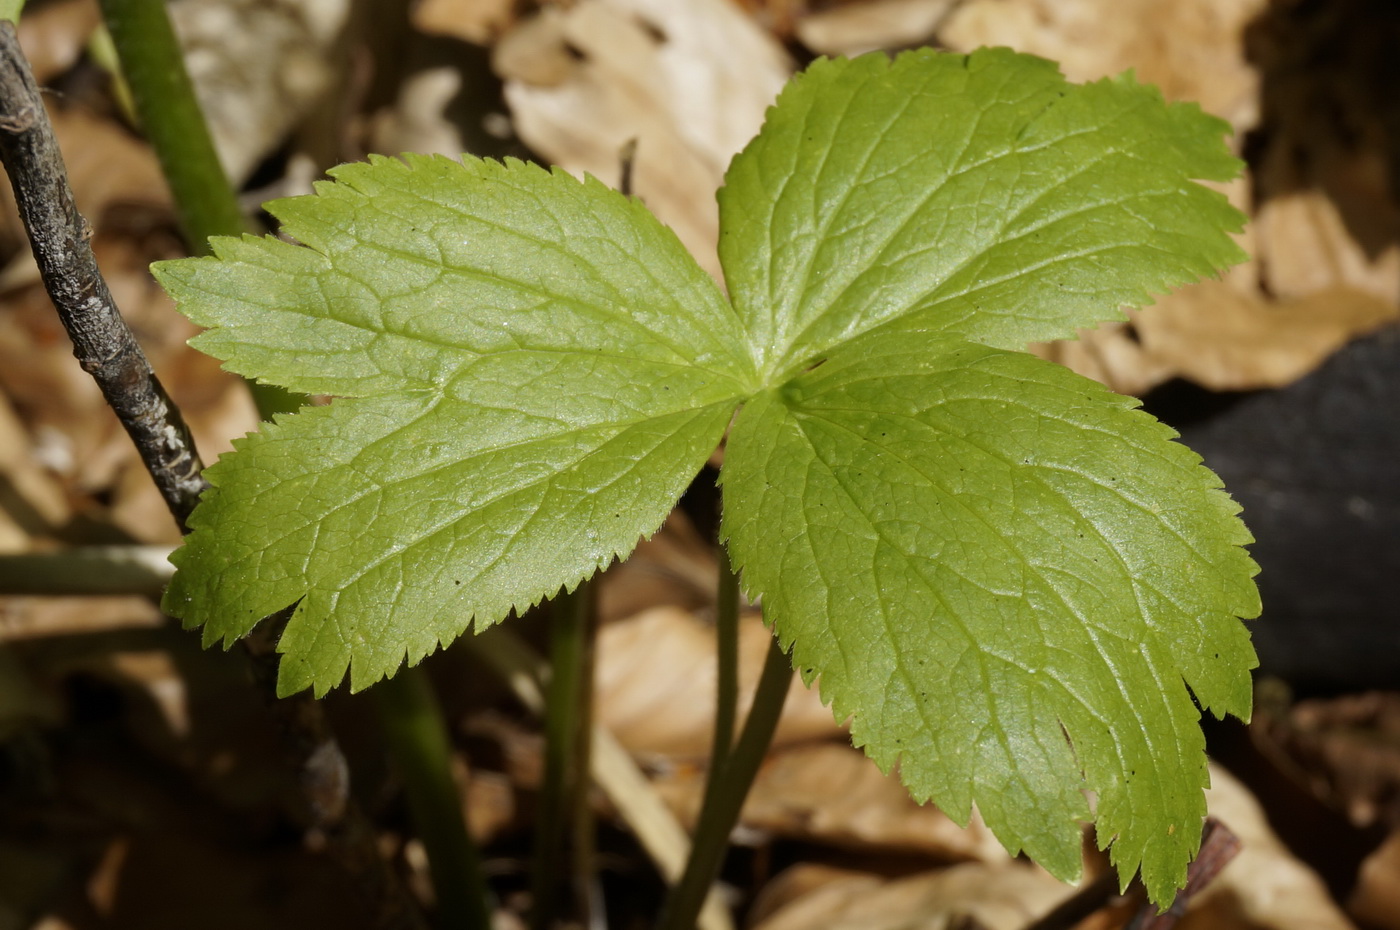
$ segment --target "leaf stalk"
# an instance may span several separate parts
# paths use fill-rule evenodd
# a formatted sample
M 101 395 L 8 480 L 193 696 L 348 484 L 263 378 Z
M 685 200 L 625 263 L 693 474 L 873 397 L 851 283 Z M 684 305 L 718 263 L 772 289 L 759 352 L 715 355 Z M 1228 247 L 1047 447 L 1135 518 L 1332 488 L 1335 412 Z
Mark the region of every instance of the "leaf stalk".
M 592 869 L 594 825 L 588 800 L 594 637 L 594 590 L 591 578 L 556 598 L 550 624 L 550 667 L 544 727 L 545 741 L 544 778 L 540 796 L 533 865 L 531 926 L 537 930 L 549 930 L 566 911 L 573 910 L 587 927 Z
M 715 787 L 707 790 L 707 796 L 699 814 L 691 855 L 681 879 L 668 896 L 656 926 L 658 930 L 694 930 L 699 912 L 708 891 L 718 874 L 733 830 L 753 781 L 772 741 L 790 686 L 793 671 L 788 658 L 775 637 L 770 645 L 751 708 L 740 736 L 722 769 L 712 774 Z
M 419 668 L 406 668 L 374 686 L 375 707 L 387 745 L 401 775 L 414 827 L 426 850 L 442 927 L 490 930 L 489 896 L 477 848 L 464 825 L 459 792 L 451 773 L 451 748 L 443 715 L 427 675 Z
M 709 772 L 707 777 L 704 803 L 708 803 L 718 784 L 717 774 L 722 771 L 732 749 L 737 715 L 738 691 L 738 648 L 739 590 L 738 577 L 728 557 L 727 549 L 721 546 L 716 609 L 716 710 Z
M 172 193 L 189 249 L 196 255 L 210 254 L 210 237 L 241 235 L 249 230 L 234 191 L 219 160 L 163 0 L 102 0 L 102 10 L 143 130 L 154 149 Z M 372 693 L 395 760 L 404 775 L 409 806 L 428 854 L 440 905 L 451 926 L 488 928 L 487 898 L 478 855 L 465 825 L 450 771 L 450 742 L 434 692 L 420 668 L 403 669 L 397 682 L 380 684 Z M 397 915 L 381 923 L 416 926 L 421 918 L 408 912 L 411 906 L 378 859 L 373 886 L 383 889 L 376 905 Z M 247 382 L 262 419 L 297 410 L 306 399 L 275 386 Z M 295 718 L 294 706 L 317 721 L 338 757 L 339 753 L 316 705 L 303 696 L 274 704 L 288 708 L 281 717 Z M 373 841 L 347 791 L 346 818 L 361 828 L 342 831 L 347 836 Z M 360 850 L 344 849 L 337 856 L 357 872 L 367 858 Z M 270 652 L 254 661 L 271 662 Z

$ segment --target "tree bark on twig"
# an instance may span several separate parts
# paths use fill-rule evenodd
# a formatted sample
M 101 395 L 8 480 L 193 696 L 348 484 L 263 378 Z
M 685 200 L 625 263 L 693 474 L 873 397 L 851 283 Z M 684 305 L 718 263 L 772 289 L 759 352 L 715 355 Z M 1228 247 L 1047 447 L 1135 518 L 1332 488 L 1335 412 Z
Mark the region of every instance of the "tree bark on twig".
M 0 22 L 0 152 L 44 285 L 71 339 L 80 365 L 92 376 L 133 441 L 182 532 L 206 484 L 189 428 L 164 390 L 114 302 L 90 246 L 91 227 L 77 210 L 54 134 L 29 65 L 20 48 L 13 22 Z M 242 640 L 252 661 L 253 676 L 265 694 L 283 738 L 283 749 L 299 773 L 305 816 L 311 828 L 324 839 L 327 853 L 352 876 L 375 912 L 375 926 L 388 930 L 422 930 L 425 920 L 377 849 L 375 832 L 349 792 L 347 763 L 320 705 L 305 693 L 280 700 L 275 697 L 276 640 L 291 610 L 262 623 L 252 636 Z
M 92 376 L 134 443 L 182 531 L 205 485 L 200 461 L 187 426 L 165 392 L 117 308 L 98 268 L 90 244 L 92 229 L 77 210 L 51 126 L 31 72 L 21 52 L 12 22 L 0 23 L 0 151 L 42 280 L 72 341 L 80 365 Z

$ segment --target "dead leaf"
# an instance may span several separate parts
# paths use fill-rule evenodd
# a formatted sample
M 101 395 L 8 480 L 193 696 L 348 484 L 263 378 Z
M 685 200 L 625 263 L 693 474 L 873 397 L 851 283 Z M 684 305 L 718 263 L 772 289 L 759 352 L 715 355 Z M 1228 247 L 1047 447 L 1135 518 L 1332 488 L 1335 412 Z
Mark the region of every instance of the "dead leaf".
M 157 608 L 146 597 L 0 597 L 0 643 L 31 639 L 137 628 L 153 628 L 161 626 L 165 621 Z
M 1357 885 L 1347 903 L 1347 911 L 1358 920 L 1378 930 L 1400 930 L 1400 830 L 1391 833 L 1384 843 L 1368 856 L 1362 864 Z
M 1394 302 L 1400 294 L 1400 136 L 1394 116 L 1394 48 L 1400 25 L 1400 11 L 1393 4 L 1354 0 L 1321 4 L 1271 3 L 1246 32 L 1248 58 L 1260 71 L 1261 128 L 1249 137 L 1264 281 L 1274 294 L 1293 297 L 1339 283 L 1367 291 Z
M 854 889 L 862 887 L 873 889 L 879 887 L 884 880 L 883 876 L 866 871 L 811 862 L 799 862 L 776 875 L 759 889 L 748 915 L 748 926 L 759 927 L 769 917 L 788 905 L 823 889 L 842 884 Z
M 1257 118 L 1258 79 L 1242 52 L 1244 28 L 1266 5 L 1266 0 L 1216 0 L 1212 2 L 1180 2 L 1176 0 L 967 0 L 956 7 L 939 31 L 939 39 L 951 49 L 965 52 L 984 45 L 1005 46 L 1055 60 L 1070 79 L 1081 83 L 1133 69 L 1139 80 L 1157 85 L 1168 99 L 1194 101 L 1238 127 L 1253 125 Z
M 1241 391 L 1285 386 L 1312 372 L 1344 344 L 1400 318 L 1400 306 L 1351 287 L 1333 287 L 1291 300 L 1269 301 L 1231 281 L 1206 281 L 1183 290 L 1142 311 L 1129 311 L 1129 323 L 1109 324 L 1082 334 L 1081 339 L 1038 346 L 1036 352 L 1123 393 L 1139 395 L 1172 377 L 1184 377 L 1215 391 Z
M 676 509 L 667 519 L 660 530 L 650 538 L 643 540 L 625 561 L 612 565 L 602 577 L 598 586 L 598 616 L 603 624 L 632 617 L 651 607 L 673 605 L 688 611 L 712 608 L 718 579 L 718 567 L 713 546 L 702 539 L 683 511 Z
M 633 754 L 688 759 L 703 759 L 711 750 L 715 696 L 715 636 L 713 626 L 677 607 L 661 606 L 604 627 L 598 637 L 595 694 L 597 719 Z M 845 737 L 814 689 L 809 690 L 795 677 L 775 736 L 774 745 L 816 738 Z M 746 714 L 772 635 L 755 613 L 741 619 L 739 651 L 740 715 Z
M 1265 751 L 1306 784 L 1315 796 L 1347 815 L 1352 824 L 1363 828 L 1378 823 L 1400 827 L 1400 692 L 1369 692 L 1331 698 L 1302 700 L 1282 712 L 1266 706 L 1260 708 L 1253 730 Z
M 797 744 L 771 752 L 761 768 L 743 808 L 740 822 L 746 827 L 788 839 L 797 839 L 849 850 L 908 853 L 948 860 L 1006 861 L 1007 853 L 975 812 L 968 827 L 961 827 L 933 805 L 915 803 L 896 775 L 884 775 L 864 753 L 844 741 Z M 658 777 L 658 791 L 687 822 L 694 822 L 703 789 L 703 771 L 680 769 Z
M 831 874 L 816 882 L 805 881 L 813 890 L 788 902 L 754 925 L 754 930 L 944 930 L 970 918 L 989 930 L 1020 930 L 1074 891 L 1039 869 L 1008 860 L 997 864 L 969 863 L 932 873 L 892 881 L 861 873 Z
M 1212 883 L 1197 896 L 1181 926 L 1182 930 L 1236 930 L 1241 927 L 1286 930 L 1356 930 L 1333 901 L 1320 878 L 1289 852 L 1270 827 L 1263 809 L 1245 787 L 1224 769 L 1212 763 L 1210 770 L 1211 787 L 1206 790 L 1208 810 L 1241 839 L 1241 850 Z
M 49 467 L 86 492 L 109 487 L 125 461 L 133 457 L 129 442 L 91 379 L 74 360 L 71 345 L 38 278 L 37 270 L 27 248 L 0 274 L 0 289 L 5 292 L 8 311 L 0 320 L 0 386 L 8 394 Z M 156 289 L 146 267 L 155 256 L 137 249 L 130 225 L 170 223 L 169 196 L 158 165 L 149 149 L 118 127 L 85 113 L 49 104 L 50 115 L 68 167 L 69 179 L 79 211 L 96 227 L 92 248 L 120 306 L 129 319 L 138 311 L 123 271 L 139 280 L 142 291 Z M 176 323 L 175 339 L 187 338 L 194 330 Z
M 1374 238 L 1375 255 L 1370 253 L 1365 242 L 1358 242 L 1336 199 L 1314 188 L 1279 192 L 1263 201 L 1253 220 L 1254 234 L 1269 290 L 1283 298 L 1306 296 L 1327 288 L 1350 287 L 1394 304 L 1400 299 L 1400 250 L 1391 239 Z M 1388 193 L 1373 192 L 1366 211 L 1372 218 L 1394 211 Z M 1332 173 L 1353 178 L 1367 174 L 1344 165 L 1334 165 Z M 1261 172 L 1266 177 L 1273 170 L 1266 164 Z M 1260 185 L 1285 183 L 1260 179 Z
M 185 53 L 186 63 L 226 174 L 240 185 L 258 164 L 284 141 L 289 132 L 338 85 L 335 50 L 348 22 L 350 0 L 184 0 L 171 5 L 171 16 Z
M 805 15 L 796 22 L 795 35 L 806 47 L 821 55 L 851 57 L 875 50 L 916 46 L 927 42 L 954 8 L 958 5 L 958 0 L 869 0 L 865 2 L 839 5 Z
M 34 458 L 30 437 L 5 395 L 0 392 L 0 553 L 30 551 L 32 537 L 48 537 L 71 518 L 71 509 L 62 489 Z
M 96 0 L 56 0 L 43 4 L 32 4 L 18 21 L 17 30 L 21 45 L 37 82 L 42 86 L 68 70 L 77 62 L 84 52 L 93 32 L 101 21 L 101 14 Z
M 449 36 L 480 45 L 488 44 L 502 34 L 516 19 L 516 0 L 421 0 L 410 13 L 412 25 L 420 31 L 428 34 Z
M 638 142 L 634 172 L 634 191 L 679 237 L 701 264 L 717 277 L 717 208 L 713 197 L 731 157 L 757 133 L 766 110 L 792 70 L 782 47 L 731 4 L 720 0 L 583 0 L 567 8 L 549 7 L 503 36 L 492 61 L 503 79 L 517 134 L 543 159 L 576 174 L 590 173 L 611 184 L 619 178 L 621 150 L 632 139 Z

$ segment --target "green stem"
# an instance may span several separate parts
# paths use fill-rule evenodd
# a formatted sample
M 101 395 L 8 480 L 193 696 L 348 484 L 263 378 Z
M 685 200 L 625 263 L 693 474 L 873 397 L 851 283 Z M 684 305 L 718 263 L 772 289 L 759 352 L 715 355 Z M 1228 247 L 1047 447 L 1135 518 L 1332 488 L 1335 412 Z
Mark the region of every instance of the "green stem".
M 722 771 L 732 748 L 737 714 L 738 686 L 738 641 L 739 595 L 738 576 L 728 558 L 727 550 L 721 547 L 716 610 L 716 711 L 711 755 L 704 802 L 708 804 L 718 782 L 718 774 Z
M 154 148 L 171 189 L 190 248 L 196 254 L 208 254 L 208 237 L 239 235 L 247 228 L 236 198 L 221 167 L 166 10 L 165 0 L 101 0 L 105 21 L 114 43 L 144 131 Z
M 396 675 L 374 686 L 375 707 L 388 747 L 402 777 L 413 824 L 427 854 L 442 927 L 489 930 L 488 892 L 483 876 L 478 851 L 465 826 L 458 789 L 451 774 L 451 747 L 440 707 L 427 675 L 419 668 L 401 668 Z
M 236 196 L 222 168 L 186 68 L 163 0 L 101 0 L 105 23 L 115 48 L 144 133 L 155 151 L 174 199 L 181 225 L 192 255 L 210 254 L 209 238 L 217 236 L 239 236 L 249 230 Z M 303 401 L 278 386 L 248 383 L 263 419 L 275 413 L 294 412 Z
M 566 907 L 560 890 L 568 888 L 577 905 L 585 903 L 585 889 L 577 880 L 587 866 L 591 822 L 579 807 L 587 808 L 588 769 L 576 768 L 581 754 L 586 752 L 591 722 L 587 699 L 591 694 L 592 584 L 585 580 L 572 592 L 556 597 L 550 624 L 550 676 L 546 698 L 544 775 L 537 824 L 533 873 L 531 925 L 536 930 L 547 930 L 555 925 Z
M 572 884 L 576 891 L 582 927 L 593 926 L 595 878 L 596 828 L 593 807 L 590 802 L 594 717 L 594 673 L 596 661 L 596 632 L 595 605 L 589 592 L 585 590 L 585 596 L 590 598 L 586 606 L 581 654 L 572 771 L 572 831 L 574 850 L 572 865 Z M 591 581 L 584 581 L 583 585 L 591 586 Z
M 657 924 L 658 930 L 694 930 L 698 914 L 710 887 L 718 874 L 745 799 L 771 742 L 788 692 L 792 674 L 790 662 L 775 638 L 770 646 L 750 711 L 741 734 L 721 771 L 711 774 L 716 786 L 708 792 L 698 818 L 692 851 L 681 879 L 668 896 Z
M 157 155 L 174 198 L 183 231 L 193 254 L 209 254 L 211 236 L 238 236 L 249 230 L 235 194 L 219 161 L 163 0 L 101 0 L 105 23 L 114 44 L 143 129 Z M 420 669 L 409 667 L 371 691 L 396 762 L 403 773 L 409 805 L 427 853 L 446 926 L 481 928 L 489 927 L 485 882 L 478 855 L 467 830 L 451 774 L 449 738 L 432 688 Z M 277 386 L 247 383 L 263 419 L 297 410 L 306 400 Z

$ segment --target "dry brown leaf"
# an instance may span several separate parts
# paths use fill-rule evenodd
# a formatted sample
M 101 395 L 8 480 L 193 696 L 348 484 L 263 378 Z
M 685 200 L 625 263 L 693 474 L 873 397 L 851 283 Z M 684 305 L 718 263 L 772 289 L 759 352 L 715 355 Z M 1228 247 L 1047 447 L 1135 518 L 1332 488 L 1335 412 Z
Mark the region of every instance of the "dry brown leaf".
M 502 34 L 516 19 L 516 0 L 422 0 L 411 11 L 411 22 L 416 29 L 426 34 L 450 36 L 481 45 L 488 44 Z
M 1126 394 L 1140 394 L 1173 377 L 1184 377 L 1215 391 L 1238 391 L 1285 386 L 1308 374 L 1346 343 L 1400 318 L 1400 307 L 1363 291 L 1338 286 L 1292 300 L 1270 301 L 1240 289 L 1233 281 L 1206 281 L 1165 298 L 1145 311 L 1129 311 L 1130 322 L 1104 325 L 1074 341 L 1062 341 L 1037 347 L 1038 353 Z
M 859 873 L 829 874 L 820 881 L 805 881 L 813 890 L 787 903 L 754 925 L 754 930 L 944 930 L 969 917 L 988 930 L 1020 930 L 1074 891 L 1039 869 L 1008 860 L 997 864 L 970 863 L 927 874 L 891 881 Z
M 748 916 L 748 926 L 760 927 L 766 919 L 788 905 L 823 889 L 843 884 L 852 890 L 862 887 L 873 889 L 882 885 L 885 877 L 866 871 L 812 862 L 800 862 L 775 875 L 758 890 Z
M 1182 930 L 1233 930 L 1241 927 L 1284 930 L 1356 930 L 1331 898 L 1320 877 L 1291 854 L 1270 827 L 1261 806 L 1248 790 L 1224 769 L 1213 764 L 1210 769 L 1211 787 L 1206 791 L 1209 813 L 1224 823 L 1242 842 L 1241 852 L 1194 901 L 1181 926 Z
M 452 104 L 462 93 L 466 82 L 461 68 L 452 65 L 421 68 L 401 81 L 394 104 L 383 109 L 374 116 L 370 133 L 370 149 L 377 152 L 411 152 L 440 154 L 455 158 L 472 147 L 466 143 L 462 127 L 448 115 Z M 304 181 L 308 189 L 313 177 Z
M 663 221 L 672 227 L 701 264 L 717 276 L 717 210 L 714 197 L 730 158 L 757 132 L 765 112 L 792 69 L 781 47 L 726 0 L 582 0 L 567 9 L 552 7 L 503 36 L 492 61 L 503 80 L 518 136 L 542 159 L 576 174 L 590 173 L 612 184 L 619 179 L 621 149 L 631 140 L 637 140 L 633 189 Z
M 79 211 L 96 230 L 107 226 L 112 218 L 109 213 L 137 217 L 145 227 L 170 221 L 170 195 L 159 165 L 149 147 L 116 124 L 50 99 L 44 101 L 66 166 L 69 182 Z M 38 280 L 38 273 L 27 247 L 20 250 L 15 262 L 0 275 L 0 289 L 7 290 Z M 3 184 L 5 211 L 18 228 L 13 196 L 7 184 Z
M 962 828 L 934 806 L 915 803 L 896 775 L 884 775 L 864 753 L 845 742 L 817 742 L 780 748 L 766 759 L 744 805 L 741 822 L 744 826 L 777 836 L 800 839 L 846 849 L 916 854 L 951 860 L 1006 861 L 1007 853 L 975 813 L 968 827 Z M 703 788 L 703 772 L 682 769 L 659 778 L 658 791 L 689 823 L 694 821 Z
M 1130 314 L 1145 351 L 1182 375 L 1208 388 L 1224 391 L 1284 386 L 1311 372 L 1343 345 L 1400 317 L 1400 306 L 1369 293 L 1344 286 L 1330 287 L 1290 300 L 1268 301 L 1223 282 L 1207 281 L 1179 293 L 1148 312 Z
M 68 488 L 81 491 L 104 488 L 112 483 L 127 453 L 121 443 L 129 444 L 93 381 L 77 364 L 67 337 L 41 285 L 34 284 L 5 297 L 5 313 L 0 315 L 0 384 L 32 436 L 34 455 L 49 472 L 70 483 Z
M 943 21 L 958 4 L 958 0 L 869 0 L 865 2 L 839 5 L 803 16 L 795 25 L 796 36 L 806 47 L 819 54 L 831 56 L 853 56 L 880 49 L 906 47 L 922 44 L 930 39 Z
M 1362 863 L 1357 885 L 1347 903 L 1347 910 L 1352 916 L 1377 930 L 1400 930 L 1400 829 L 1390 835 L 1383 844 L 1370 854 Z
M 49 536 L 72 516 L 69 504 L 60 486 L 34 459 L 29 435 L 4 394 L 0 394 L 0 552 L 22 552 L 31 550 L 31 538 Z
M 1247 53 L 1261 75 L 1261 130 L 1250 139 L 1263 277 L 1274 294 L 1293 296 L 1344 283 L 1394 302 L 1400 294 L 1400 144 L 1394 114 L 1394 52 L 1400 12 L 1393 4 L 1354 0 L 1320 4 L 1272 3 L 1247 32 Z
M 165 621 L 158 609 L 146 597 L 0 597 L 0 643 L 23 640 L 137 628 L 153 628 L 161 626 Z
M 1393 304 L 1400 300 L 1400 247 L 1377 236 L 1374 256 L 1363 242 L 1359 242 L 1336 201 L 1321 190 L 1305 189 L 1280 192 L 1263 201 L 1253 219 L 1253 233 L 1270 291 L 1284 298 L 1306 296 L 1327 288 L 1352 287 Z M 1373 194 L 1370 215 L 1395 212 L 1386 194 Z M 1335 173 L 1352 178 L 1363 174 L 1338 165 Z M 1263 174 L 1271 173 L 1266 165 Z
M 0 384 L 27 425 L 46 467 L 72 480 L 77 487 L 92 490 L 109 486 L 130 454 L 130 445 L 90 377 L 79 368 L 67 337 L 38 278 L 34 263 L 26 248 L 0 276 L 7 312 L 0 319 Z M 159 167 L 149 149 L 115 126 L 86 114 L 50 104 L 50 113 L 79 211 L 99 230 L 92 244 L 119 305 L 128 315 L 136 310 L 122 281 L 123 268 L 140 277 L 148 290 L 156 288 L 145 267 L 151 259 L 166 256 L 134 253 L 129 232 L 106 235 L 101 231 L 126 216 L 168 221 L 169 197 Z
M 718 567 L 713 546 L 702 539 L 683 511 L 675 510 L 657 533 L 641 542 L 626 560 L 609 567 L 598 585 L 598 615 L 603 624 L 632 617 L 649 608 L 664 605 L 673 605 L 689 611 L 712 607 L 718 580 Z
M 597 719 L 634 755 L 698 759 L 708 756 L 711 746 L 715 697 L 715 638 L 714 627 L 681 608 L 661 606 L 605 627 L 599 632 L 595 685 Z M 814 738 L 845 737 L 816 693 L 794 679 L 773 744 L 777 745 Z M 741 619 L 739 649 L 740 715 L 746 713 L 772 636 L 755 613 Z
M 1262 748 L 1330 807 L 1346 813 L 1350 822 L 1360 828 L 1375 825 L 1400 826 L 1400 693 L 1377 691 L 1300 701 L 1286 709 L 1261 706 L 1252 729 Z
M 482 770 L 467 770 L 459 755 L 454 755 L 451 761 L 461 797 L 464 816 L 472 836 L 480 844 L 489 843 L 514 824 L 519 813 L 515 787 L 505 773 Z
M 985 45 L 1002 45 L 1057 61 L 1070 79 L 1079 83 L 1134 69 L 1139 79 L 1159 86 L 1168 99 L 1195 101 L 1240 128 L 1255 123 L 1259 80 L 1243 58 L 1242 39 L 1246 25 L 1266 6 L 1266 0 L 1213 0 L 1209 2 L 1181 2 L 1177 0 L 965 0 L 949 15 L 938 36 L 951 49 L 966 51 Z
M 168 652 L 162 650 L 115 651 L 105 658 L 113 671 L 132 686 L 139 688 L 148 695 L 161 720 L 161 724 L 176 738 L 186 738 L 190 731 L 190 714 L 186 683 L 181 672 Z
M 186 62 L 226 173 L 240 185 L 264 158 L 281 144 L 288 134 L 327 95 L 344 88 L 337 70 L 335 50 L 349 19 L 351 0 L 182 0 L 171 5 L 171 16 L 185 51 Z
M 101 21 L 101 14 L 96 0 L 57 0 L 43 4 L 31 4 L 17 24 L 17 31 L 23 50 L 38 83 L 44 85 L 72 67 L 82 55 L 94 31 Z

